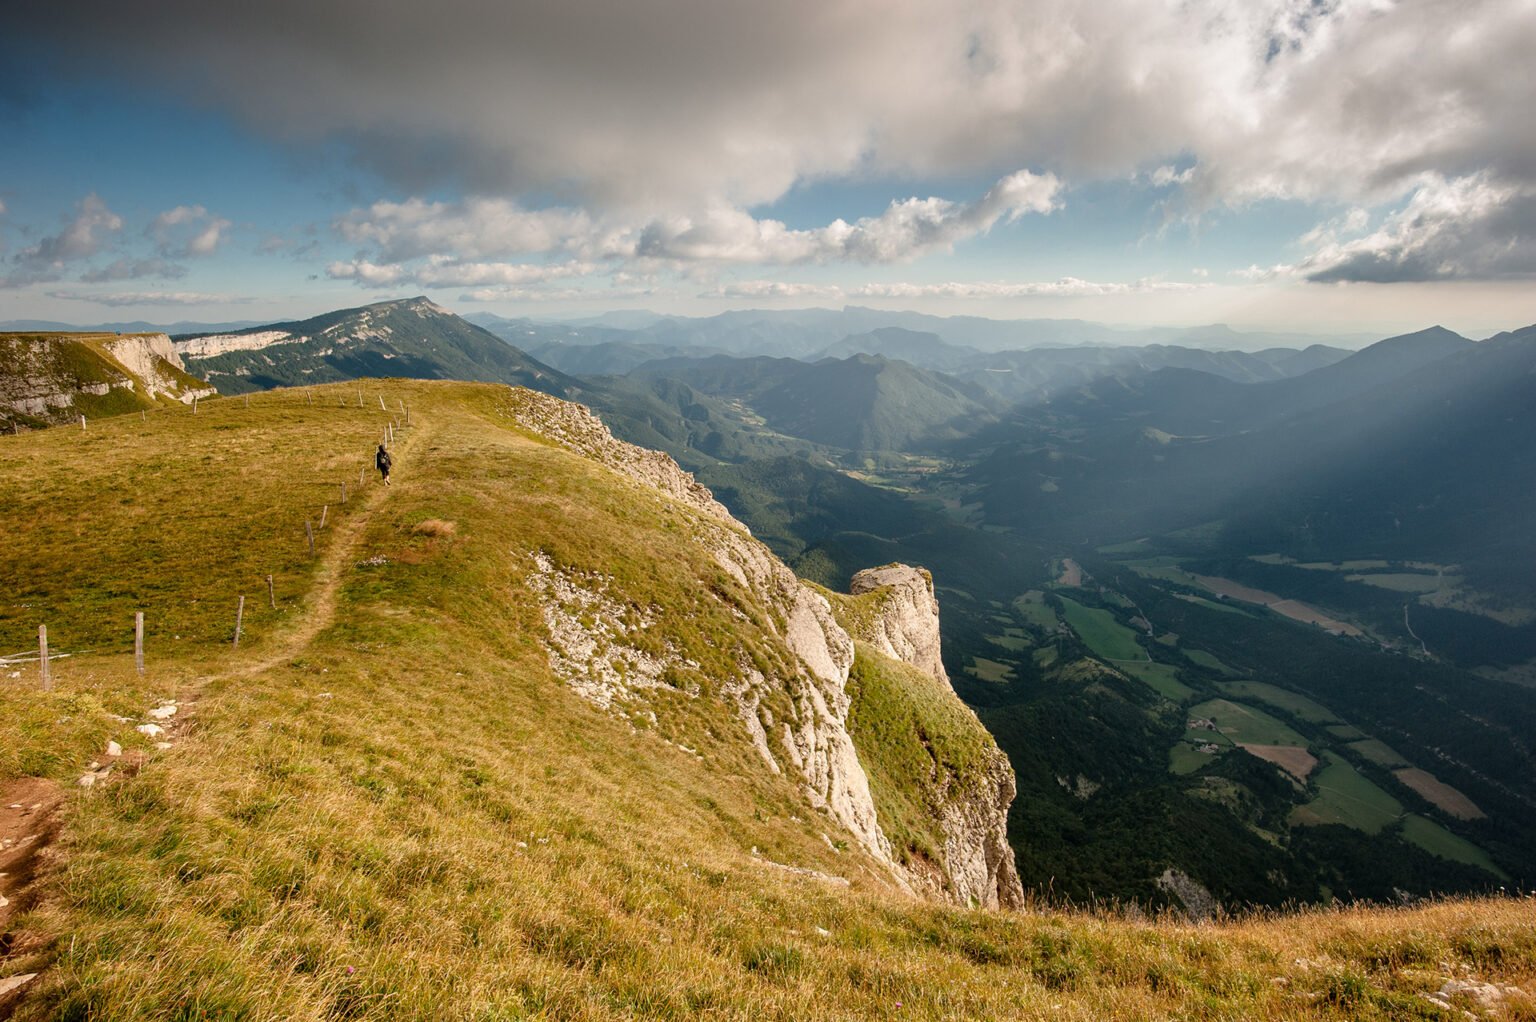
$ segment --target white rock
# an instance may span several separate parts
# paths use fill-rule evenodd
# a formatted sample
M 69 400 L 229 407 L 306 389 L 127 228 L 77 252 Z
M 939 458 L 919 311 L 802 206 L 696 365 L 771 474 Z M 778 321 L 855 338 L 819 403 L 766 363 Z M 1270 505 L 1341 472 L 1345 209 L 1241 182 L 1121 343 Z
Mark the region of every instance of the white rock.
M 120 757 L 123 752 L 121 745 L 115 741 L 109 741 L 106 746 L 105 755 L 109 757 Z
M 167 720 L 177 713 L 177 706 L 173 704 L 165 704 L 148 711 L 147 716 L 154 720 Z
M 86 788 L 92 787 L 97 780 L 97 776 L 93 773 L 88 773 L 81 776 L 77 782 L 79 787 Z
M 161 751 L 167 750 L 173 747 L 172 743 L 163 741 L 156 743 L 155 748 Z
M 37 974 L 22 974 L 0 979 L 0 996 L 3 996 L 27 984 L 36 978 Z M 0 906 L 6 903 L 0 898 Z
M 134 729 L 147 737 L 155 737 L 164 733 L 164 728 L 159 725 L 151 723 L 139 725 Z

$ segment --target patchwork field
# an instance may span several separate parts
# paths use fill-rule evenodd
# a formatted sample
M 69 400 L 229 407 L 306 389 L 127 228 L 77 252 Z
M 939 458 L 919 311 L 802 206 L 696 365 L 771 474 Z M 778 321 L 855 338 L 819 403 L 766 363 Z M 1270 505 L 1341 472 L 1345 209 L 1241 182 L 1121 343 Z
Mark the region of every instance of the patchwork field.
M 1005 684 L 1014 680 L 1015 676 L 1013 669 L 1008 665 L 986 658 L 974 657 L 969 671 L 972 675 L 982 681 L 992 683 Z
M 1434 855 L 1450 860 L 1464 863 L 1484 869 L 1502 879 L 1507 879 L 1507 875 L 1496 866 L 1486 852 L 1471 842 L 1452 833 L 1442 826 L 1420 815 L 1410 814 L 1403 821 L 1403 837 Z
M 1376 739 L 1364 739 L 1348 743 L 1348 747 L 1363 757 L 1378 765 L 1390 768 L 1408 765 L 1408 761 L 1388 745 Z
M 1142 682 L 1173 702 L 1182 702 L 1194 695 L 1194 689 L 1178 680 L 1178 670 L 1170 665 L 1149 662 L 1145 663 L 1121 663 L 1116 665 L 1118 669 Z
M 1298 718 L 1313 723 L 1326 724 L 1339 723 L 1339 718 L 1324 706 L 1304 696 L 1268 683 L 1244 680 L 1220 683 L 1218 687 L 1226 694 L 1241 697 L 1249 697 L 1290 713 Z
M 1061 600 L 1066 621 L 1095 655 L 1109 660 L 1150 662 L 1150 658 L 1137 641 L 1136 632 L 1119 623 L 1109 611 L 1087 607 L 1064 596 Z
M 1240 747 L 1254 756 L 1275 764 L 1300 781 L 1305 781 L 1317 764 L 1317 759 L 1304 748 L 1290 745 L 1266 745 L 1243 743 Z
M 1484 818 L 1486 814 L 1464 794 L 1457 789 L 1441 781 L 1432 774 L 1419 768 L 1409 767 L 1392 771 L 1394 776 L 1402 783 L 1445 812 L 1460 819 L 1471 819 Z
M 1359 773 L 1343 759 L 1331 752 L 1324 752 L 1323 765 L 1314 779 L 1318 792 L 1317 797 L 1292 811 L 1291 822 L 1298 825 L 1341 824 L 1372 834 L 1378 833 L 1403 815 L 1403 807 L 1396 799 Z
M 1254 707 L 1222 699 L 1212 699 L 1194 706 L 1188 711 L 1191 718 L 1205 718 L 1211 720 L 1223 734 L 1238 744 L 1307 746 L 1307 740 L 1281 721 Z
M 1037 590 L 1031 590 L 1013 600 L 1013 608 L 1025 623 L 1044 630 L 1052 630 L 1057 626 L 1058 620 L 1055 610 L 1045 602 L 1044 594 Z
M 1183 652 L 1186 657 L 1197 665 L 1231 676 L 1238 673 L 1213 655 L 1205 651 L 1197 649 L 1184 649 Z

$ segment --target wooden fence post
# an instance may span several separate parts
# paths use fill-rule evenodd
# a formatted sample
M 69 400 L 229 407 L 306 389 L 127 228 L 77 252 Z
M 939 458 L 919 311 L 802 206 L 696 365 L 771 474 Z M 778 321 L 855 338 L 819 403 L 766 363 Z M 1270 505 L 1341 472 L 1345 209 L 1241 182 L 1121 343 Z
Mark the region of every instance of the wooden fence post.
M 378 398 L 380 409 L 387 411 L 382 395 L 381 393 Z
M 322 505 L 322 515 L 320 523 L 320 528 L 324 528 L 327 522 L 328 514 L 328 504 Z
M 244 395 L 244 406 L 247 410 L 250 406 L 250 401 L 249 394 Z
M 87 422 L 85 414 L 79 414 L 79 421 L 82 432 L 85 432 L 87 427 L 86 424 Z
M 143 646 L 144 632 L 144 613 L 138 610 L 135 614 L 135 661 L 137 673 L 141 675 L 144 673 L 144 650 Z
M 42 686 L 45 691 L 51 690 L 52 686 L 48 648 L 47 630 L 46 625 L 40 624 L 38 630 L 40 658 L 40 665 Z
M 194 395 L 194 399 L 192 405 L 192 410 L 193 414 L 197 414 L 198 410 L 198 397 Z
M 147 415 L 145 410 L 141 408 L 141 423 L 147 422 Z
M 315 556 L 315 548 L 313 530 L 311 520 L 307 519 L 305 525 L 309 551 L 311 557 Z
M 360 469 L 358 487 L 360 490 L 364 484 L 367 468 L 366 466 Z
M 237 610 L 237 619 L 233 642 L 233 648 L 238 649 L 241 633 L 243 621 L 243 612 L 245 601 L 245 595 L 240 595 Z
M 268 573 L 266 580 L 269 592 L 269 604 L 271 609 L 276 610 L 275 599 L 275 592 L 273 576 Z
M 340 488 L 340 502 L 343 506 L 347 503 L 346 486 L 344 480 L 339 484 Z
M 357 392 L 359 403 L 360 408 L 364 406 L 363 397 L 363 393 L 360 387 Z

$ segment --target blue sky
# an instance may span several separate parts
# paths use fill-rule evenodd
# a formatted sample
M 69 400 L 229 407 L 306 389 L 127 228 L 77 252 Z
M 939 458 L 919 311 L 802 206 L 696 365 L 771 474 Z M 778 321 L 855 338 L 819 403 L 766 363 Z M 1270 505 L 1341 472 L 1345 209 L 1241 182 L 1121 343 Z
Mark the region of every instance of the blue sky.
M 1475 336 L 1536 321 L 1536 130 L 1529 115 L 1536 8 L 1529 0 L 1466 3 L 1311 0 L 916 2 L 885 0 L 749 5 L 699 0 L 409 3 L 275 0 L 238 10 L 181 0 L 134 6 L 84 0 L 22 11 L 0 54 L 0 319 L 267 321 L 423 292 L 455 310 L 556 317 L 627 307 L 705 315 L 733 308 L 860 305 L 1009 318 L 1074 317 L 1129 324 L 1228 322 L 1244 328 L 1384 333 L 1440 322 Z

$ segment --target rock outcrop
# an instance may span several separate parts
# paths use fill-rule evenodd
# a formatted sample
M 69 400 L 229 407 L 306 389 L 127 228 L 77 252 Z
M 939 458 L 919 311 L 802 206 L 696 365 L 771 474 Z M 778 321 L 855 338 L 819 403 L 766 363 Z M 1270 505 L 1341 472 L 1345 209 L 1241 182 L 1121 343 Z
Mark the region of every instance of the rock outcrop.
M 35 427 L 72 420 L 79 414 L 95 415 L 120 413 L 168 399 L 189 404 L 194 398 L 212 396 L 215 389 L 189 375 L 168 336 L 161 334 L 74 334 L 0 334 L 0 417 Z
M 882 590 L 877 616 L 867 635 L 859 636 L 887 655 L 916 667 L 949 686 L 949 679 L 942 662 L 939 623 L 939 610 L 931 575 L 927 570 L 900 564 L 889 564 L 881 567 L 862 570 L 852 577 L 849 590 L 854 596 Z
M 942 841 L 942 878 L 898 865 L 880 824 L 867 773 L 850 730 L 848 681 L 855 656 L 855 638 L 839 622 L 827 597 L 802 581 L 669 456 L 618 441 L 585 407 L 514 387 L 502 408 L 518 425 L 541 438 L 592 459 L 696 512 L 690 523 L 693 537 L 763 613 L 758 624 L 780 640 L 795 659 L 789 670 L 763 670 L 745 658 L 721 688 L 769 771 L 798 778 L 808 800 L 838 821 L 902 885 L 964 904 L 1018 906 L 1023 898 L 1006 833 L 1006 812 L 1015 794 L 1014 776 L 1005 756 L 987 736 L 985 758 L 978 773 L 950 780 L 934 811 Z M 560 569 L 536 552 L 528 582 L 543 604 L 551 666 L 579 695 L 615 711 L 658 685 L 668 670 L 691 664 L 679 650 L 637 637 L 653 627 L 653 616 L 610 596 L 607 577 Z M 984 733 L 981 725 L 952 692 L 939 655 L 938 607 L 929 573 L 903 565 L 887 565 L 855 576 L 853 593 L 866 594 L 872 611 L 861 619 L 860 637 L 884 655 L 912 666 L 944 685 L 943 694 Z
M 948 881 L 944 891 L 955 901 L 989 907 L 1020 907 L 1024 900 L 1012 849 L 1007 840 L 1007 814 L 1016 793 L 1016 780 L 1006 755 L 989 740 L 983 766 L 963 777 L 942 778 L 943 793 L 932 801 L 942 836 L 942 862 L 937 864 Z M 893 659 L 904 662 L 943 684 L 950 699 L 973 720 L 975 715 L 955 697 L 940 655 L 939 609 L 929 571 L 897 563 L 858 572 L 851 580 L 850 593 L 865 598 L 866 605 L 857 617 L 856 637 Z M 915 887 L 933 887 L 922 872 L 914 872 L 910 879 Z

